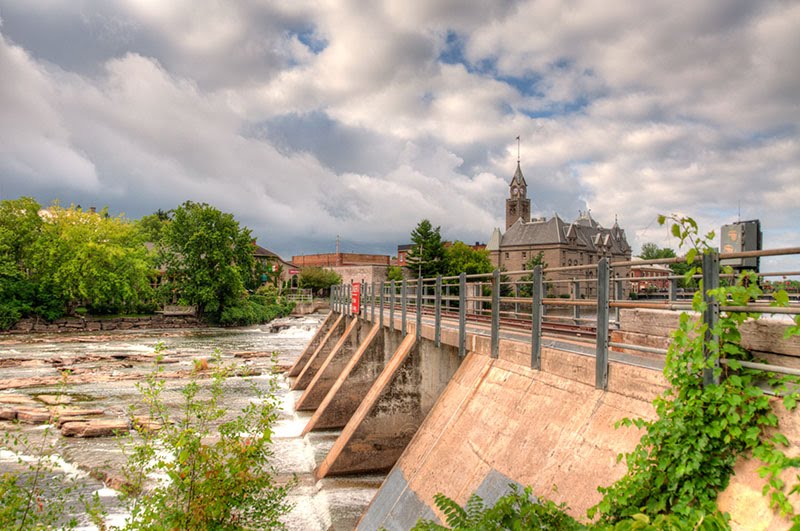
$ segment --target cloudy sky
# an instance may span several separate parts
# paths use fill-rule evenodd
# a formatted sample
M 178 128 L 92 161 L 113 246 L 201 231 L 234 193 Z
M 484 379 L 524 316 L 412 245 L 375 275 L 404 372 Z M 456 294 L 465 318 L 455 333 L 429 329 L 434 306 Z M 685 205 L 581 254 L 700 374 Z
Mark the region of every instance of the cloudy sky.
M 345 0 L 0 0 L 0 198 L 34 196 L 39 202 L 104 206 L 134 218 L 190 200 L 208 202 L 252 228 L 260 243 L 283 255 L 333 251 L 338 234 L 344 251 L 391 253 L 421 218 L 429 218 L 450 239 L 487 241 L 493 227 L 503 225 L 504 201 L 517 160 L 516 136 L 521 136 L 521 157 L 535 216 L 557 213 L 569 221 L 587 207 L 601 224 L 610 226 L 617 215 L 636 252 L 644 241 L 675 245 L 654 220 L 659 213 L 690 214 L 709 230 L 737 219 L 761 218 L 766 247 L 800 245 L 800 1 L 677 1 Z

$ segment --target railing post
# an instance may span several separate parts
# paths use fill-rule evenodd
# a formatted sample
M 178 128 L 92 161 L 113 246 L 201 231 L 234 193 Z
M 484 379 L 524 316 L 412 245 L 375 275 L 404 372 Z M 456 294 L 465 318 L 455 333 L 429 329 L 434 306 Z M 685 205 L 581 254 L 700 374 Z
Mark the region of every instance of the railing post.
M 596 335 L 596 388 L 606 390 L 608 383 L 608 342 L 609 320 L 609 284 L 610 270 L 607 258 L 603 258 L 598 262 L 597 283 L 597 312 Z
M 434 326 L 434 339 L 436 348 L 441 346 L 441 314 L 442 280 L 442 276 L 438 275 L 436 279 L 435 290 Z
M 466 302 L 467 304 L 466 292 L 467 288 L 466 283 L 466 273 L 462 272 L 459 276 L 459 334 L 458 338 L 459 346 L 459 357 L 463 358 L 466 354 Z
M 491 334 L 491 358 L 499 358 L 499 340 L 500 310 L 500 272 L 498 268 L 493 271 L 492 283 Z
M 395 308 L 396 288 L 396 284 L 393 279 L 390 284 L 390 307 L 389 312 L 390 328 L 393 332 L 395 329 L 394 318 Z
M 330 296 L 330 300 L 329 305 L 332 311 L 336 313 L 335 298 L 335 292 L 336 286 L 331 286 Z
M 573 279 L 573 298 L 576 302 L 580 297 L 580 283 L 576 280 Z M 581 316 L 580 306 L 574 304 L 573 309 L 573 318 L 577 324 L 579 324 L 579 320 Z
M 401 334 L 404 338 L 407 331 L 407 281 L 408 280 L 404 279 L 401 284 Z
M 673 279 L 669 279 L 670 284 L 669 285 L 669 301 L 673 301 L 677 300 L 677 291 L 678 279 L 676 278 L 671 278 Z
M 423 281 L 422 277 L 417 278 L 416 297 L 416 330 L 415 332 L 417 340 L 419 340 L 421 336 L 422 316 L 422 297 Z
M 374 325 L 375 319 L 375 283 L 373 280 L 370 285 L 370 312 L 371 316 L 370 321 Z
M 514 280 L 514 299 L 518 299 L 520 295 L 520 289 L 518 280 Z M 518 319 L 519 309 L 519 304 L 517 300 L 515 300 L 514 305 L 514 317 Z
M 712 250 L 704 255 L 702 264 L 703 296 L 706 308 L 703 314 L 704 322 L 707 326 L 704 343 L 704 358 L 706 362 L 710 356 L 715 356 L 714 364 L 710 367 L 705 368 L 703 374 L 703 381 L 705 386 L 719 384 L 719 375 L 717 374 L 719 366 L 719 338 L 715 331 L 719 318 L 720 305 L 718 299 L 714 296 L 709 295 L 709 290 L 719 289 L 719 256 L 717 250 Z M 715 347 L 709 348 L 710 344 Z
M 543 294 L 542 269 L 541 265 L 536 265 L 533 270 L 532 287 L 532 325 L 531 348 L 531 368 L 537 370 L 541 370 L 541 351 L 542 329 L 543 307 Z
M 365 297 L 366 291 L 366 284 L 364 279 L 362 277 L 360 285 L 359 306 L 359 315 L 366 318 L 367 312 L 367 302 Z
M 352 284 L 346 284 L 346 292 L 345 305 L 346 309 L 345 314 L 348 316 L 352 316 L 352 306 L 351 302 L 352 298 L 352 294 L 351 290 L 352 288 Z
M 385 285 L 383 280 L 380 281 L 379 305 L 379 320 L 381 331 L 384 324 L 384 291 Z
M 618 302 L 624 299 L 624 281 L 615 275 L 615 295 L 614 300 Z M 615 309 L 615 319 L 619 329 L 620 323 L 621 308 L 617 306 Z

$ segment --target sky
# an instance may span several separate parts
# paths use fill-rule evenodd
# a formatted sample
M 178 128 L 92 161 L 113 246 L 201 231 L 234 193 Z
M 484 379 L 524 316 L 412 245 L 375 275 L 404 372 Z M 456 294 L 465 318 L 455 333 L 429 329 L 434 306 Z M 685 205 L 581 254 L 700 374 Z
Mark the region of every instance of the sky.
M 187 200 L 210 203 L 252 229 L 260 244 L 284 256 L 333 251 L 339 235 L 342 251 L 394 254 L 422 218 L 430 219 L 446 239 L 486 242 L 494 227 L 504 227 L 505 200 L 519 153 L 535 217 L 558 215 L 570 222 L 584 209 L 607 228 L 618 218 L 636 254 L 643 242 L 678 247 L 656 220 L 658 214 L 690 215 L 709 231 L 739 219 L 761 219 L 765 248 L 800 246 L 800 1 L 705 0 L 675 1 L 347 0 L 0 0 L 0 199 L 33 196 L 40 202 L 104 207 L 132 218 L 175 207 Z

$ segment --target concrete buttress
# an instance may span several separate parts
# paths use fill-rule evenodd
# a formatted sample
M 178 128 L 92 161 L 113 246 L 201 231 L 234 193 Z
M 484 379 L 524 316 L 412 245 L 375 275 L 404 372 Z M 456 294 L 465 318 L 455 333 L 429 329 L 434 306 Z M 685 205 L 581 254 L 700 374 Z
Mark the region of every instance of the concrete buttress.
M 344 315 L 340 315 L 321 341 L 318 346 L 298 375 L 291 388 L 293 390 L 304 390 L 310 382 L 320 365 L 331 351 L 336 345 L 344 332 L 347 325 L 347 319 Z
M 295 410 L 300 411 L 311 411 L 316 410 L 338 378 L 342 371 L 359 348 L 362 341 L 363 331 L 370 328 L 375 328 L 375 326 L 370 326 L 367 322 L 355 319 L 350 324 L 341 338 L 320 365 L 304 392 L 295 403 Z
M 303 435 L 315 429 L 343 428 L 355 412 L 377 377 L 385 367 L 386 359 L 384 352 L 384 335 L 378 325 L 374 325 L 370 330 L 357 350 L 350 359 L 309 421 L 303 431 Z
M 295 377 L 299 375 L 309 359 L 314 353 L 324 339 L 331 328 L 336 321 L 338 316 L 331 312 L 329 312 L 307 346 L 286 374 L 290 377 Z
M 331 475 L 351 474 L 387 470 L 393 465 L 415 433 L 424 416 L 419 406 L 418 393 L 418 372 L 414 366 L 419 364 L 414 335 L 407 335 L 365 397 L 324 460 L 315 472 L 318 479 Z

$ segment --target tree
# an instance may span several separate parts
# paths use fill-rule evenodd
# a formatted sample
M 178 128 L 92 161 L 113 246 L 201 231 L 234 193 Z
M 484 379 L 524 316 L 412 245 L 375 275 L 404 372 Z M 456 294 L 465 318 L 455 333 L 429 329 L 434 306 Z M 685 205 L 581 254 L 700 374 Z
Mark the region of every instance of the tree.
M 48 209 L 41 226 L 42 233 L 33 246 L 32 266 L 35 281 L 45 290 L 64 302 L 71 313 L 78 305 L 86 303 L 104 311 L 116 311 L 135 308 L 142 300 L 148 299 L 151 293 L 150 283 L 154 270 L 138 231 L 133 223 L 122 217 L 110 217 L 105 209 L 99 213 L 84 211 L 77 207 L 63 208 L 55 204 Z
M 160 250 L 160 262 L 165 265 L 167 281 L 173 283 L 182 301 L 197 306 L 199 313 L 217 321 L 227 306 L 235 304 L 243 295 L 245 288 L 245 280 L 254 270 L 254 257 L 250 230 L 240 226 L 231 214 L 223 212 L 207 204 L 188 201 L 172 211 L 172 219 L 163 229 Z
M 308 267 L 301 270 L 299 282 L 301 288 L 307 288 L 315 291 L 327 290 L 332 286 L 341 283 L 341 276 L 334 271 L 317 267 Z
M 390 266 L 387 270 L 387 281 L 402 281 L 404 277 L 402 268 L 399 266 Z
M 443 273 L 447 269 L 445 249 L 440 232 L 440 227 L 433 228 L 429 220 L 423 219 L 410 234 L 413 246 L 408 253 L 407 258 L 409 269 L 424 278 L 431 278 Z
M 62 304 L 56 298 L 43 293 L 35 281 L 35 272 L 33 268 L 33 256 L 35 245 L 42 233 L 42 220 L 39 214 L 40 206 L 33 198 L 23 197 L 15 200 L 5 200 L 0 203 L 0 329 L 10 328 L 22 317 L 40 312 L 50 318 L 55 318 L 61 315 Z
M 532 295 L 532 287 L 533 273 L 522 276 L 519 280 L 520 283 L 519 288 L 519 296 L 524 297 L 528 297 Z M 532 271 L 536 266 L 541 266 L 543 270 L 549 266 L 544 260 L 544 252 L 540 251 L 536 255 L 531 257 L 523 266 L 523 269 Z M 545 274 L 543 273 L 541 278 L 545 279 Z
M 137 222 L 138 229 L 143 235 L 144 241 L 156 244 L 161 241 L 163 229 L 170 221 L 169 213 L 159 209 L 155 213 L 144 216 Z
M 476 250 L 461 241 L 457 241 L 445 250 L 445 261 L 446 265 L 445 276 L 456 276 L 463 272 L 469 274 L 480 274 L 492 272 L 494 268 L 489 258 L 488 252 L 484 250 Z
M 649 242 L 643 244 L 639 257 L 645 260 L 650 260 L 666 258 L 673 258 L 677 256 L 675 251 L 670 248 L 660 248 L 655 243 Z M 674 275 L 683 277 L 690 268 L 684 261 L 678 263 L 670 264 L 669 267 Z M 694 280 L 687 280 L 681 277 L 678 281 L 678 285 L 683 288 L 693 288 L 697 286 Z
M 666 258 L 673 258 L 677 256 L 674 250 L 670 248 L 661 248 L 653 242 L 643 243 L 639 257 L 644 260 L 648 260 Z

